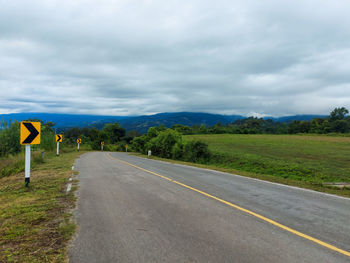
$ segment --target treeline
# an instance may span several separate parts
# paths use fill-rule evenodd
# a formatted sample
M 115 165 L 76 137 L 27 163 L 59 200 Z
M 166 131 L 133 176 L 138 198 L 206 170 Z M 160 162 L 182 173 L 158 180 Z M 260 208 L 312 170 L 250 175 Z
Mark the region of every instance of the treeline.
M 172 129 L 177 131 L 182 134 L 186 135 L 195 134 L 273 134 L 286 134 L 309 133 L 319 134 L 338 133 L 350 133 L 350 117 L 346 116 L 349 112 L 346 108 L 342 107 L 343 108 L 335 108 L 330 114 L 328 118 L 316 118 L 310 121 L 303 121 L 295 120 L 289 123 L 283 122 L 276 122 L 271 119 L 267 119 L 252 117 L 236 121 L 232 123 L 225 125 L 218 123 L 216 125 L 208 127 L 204 125 L 195 125 L 191 127 L 178 124 L 173 126 Z
M 81 128 L 75 127 L 68 130 L 64 132 L 64 141 L 69 144 L 75 144 L 77 139 L 81 137 L 83 145 L 89 145 L 92 150 L 99 150 L 100 148 L 101 142 L 105 142 L 104 149 L 108 151 L 125 151 L 125 145 L 130 143 L 133 138 L 142 135 L 135 131 L 130 131 L 126 134 L 126 130 L 117 123 L 107 123 L 102 130 L 100 130 L 94 127 L 92 128 Z
M 101 146 L 101 142 L 105 142 L 104 149 L 108 151 L 125 151 L 125 145 L 130 143 L 134 137 L 142 135 L 136 131 L 132 131 L 128 132 L 117 123 L 107 123 L 102 130 L 95 128 L 79 128 L 75 127 L 68 130 L 63 133 L 63 145 L 76 145 L 78 138 L 82 139 L 82 146 L 87 150 L 91 149 L 94 150 L 99 150 Z M 21 152 L 24 148 L 20 143 L 20 122 L 2 122 L 0 125 L 0 157 L 6 157 L 10 155 L 15 155 Z M 39 150 L 49 151 L 53 151 L 56 147 L 54 123 L 50 122 L 46 122 L 36 119 L 29 119 L 28 121 L 32 121 L 41 122 L 41 145 L 32 145 L 33 151 Z

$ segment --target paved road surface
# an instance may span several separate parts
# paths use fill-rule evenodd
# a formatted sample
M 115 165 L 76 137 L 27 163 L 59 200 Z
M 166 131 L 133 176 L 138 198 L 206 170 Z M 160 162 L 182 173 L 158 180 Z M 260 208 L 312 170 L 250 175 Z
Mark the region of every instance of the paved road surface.
M 78 207 L 75 213 L 79 227 L 78 233 L 70 248 L 69 255 L 71 263 L 116 262 L 270 262 L 350 262 L 350 257 L 335 251 L 326 246 L 332 245 L 344 251 L 350 251 L 350 199 L 342 198 L 237 176 L 209 170 L 145 159 L 121 153 L 107 153 L 97 152 L 86 154 L 76 161 L 75 169 L 80 172 L 78 177 L 80 183 Z M 219 201 L 118 160 L 122 160 L 189 186 L 254 212 L 314 238 L 325 242 L 326 247 L 280 228 L 252 215 L 234 208 Z

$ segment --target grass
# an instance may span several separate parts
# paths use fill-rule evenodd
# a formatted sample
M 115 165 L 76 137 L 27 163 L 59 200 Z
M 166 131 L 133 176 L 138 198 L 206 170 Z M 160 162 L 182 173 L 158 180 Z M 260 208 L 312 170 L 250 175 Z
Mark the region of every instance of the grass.
M 214 156 L 211 163 L 226 167 L 253 173 L 264 174 L 296 180 L 314 183 L 335 182 L 350 182 L 350 138 L 346 137 L 312 136 L 270 135 L 205 135 L 185 136 L 185 140 L 198 139 L 207 143 Z
M 350 183 L 350 137 L 290 135 L 244 135 L 222 134 L 219 135 L 187 135 L 183 137 L 185 141 L 194 140 L 200 140 L 207 143 L 212 154 L 212 157 L 209 162 L 201 164 L 197 164 L 171 160 L 171 162 L 181 163 L 194 166 L 222 171 L 279 183 L 350 197 L 350 191 L 349 187 L 339 188 L 325 183 L 343 182 Z M 166 160 L 164 159 L 152 156 L 151 158 Z
M 75 231 L 75 225 L 71 220 L 72 214 L 68 211 L 75 206 L 75 197 L 72 190 L 68 195 L 65 192 L 66 185 L 72 173 L 71 167 L 80 153 L 73 151 L 73 149 L 63 149 L 62 154 L 58 157 L 53 153 L 45 153 L 45 157 L 44 162 L 37 161 L 31 172 L 31 182 L 28 188 L 24 187 L 24 172 L 9 174 L 0 178 L 0 262 L 66 262 L 66 246 Z M 0 166 L 4 164 L 15 167 L 23 156 L 19 155 L 19 157 L 13 157 L 9 159 L 0 160 Z

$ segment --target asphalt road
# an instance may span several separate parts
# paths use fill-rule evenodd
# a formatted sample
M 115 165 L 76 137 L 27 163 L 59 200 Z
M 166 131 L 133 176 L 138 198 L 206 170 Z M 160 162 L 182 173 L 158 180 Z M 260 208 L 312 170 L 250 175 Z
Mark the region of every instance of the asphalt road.
M 80 188 L 78 192 L 78 204 L 75 214 L 79 228 L 77 235 L 69 251 L 70 262 L 191 262 L 328 262 L 350 262 L 350 238 L 350 199 L 290 187 L 214 171 L 141 158 L 121 153 L 96 153 L 85 154 L 76 161 L 75 169 L 79 171 Z M 234 208 L 234 204 L 248 210 Z M 282 224 L 274 225 L 269 220 Z

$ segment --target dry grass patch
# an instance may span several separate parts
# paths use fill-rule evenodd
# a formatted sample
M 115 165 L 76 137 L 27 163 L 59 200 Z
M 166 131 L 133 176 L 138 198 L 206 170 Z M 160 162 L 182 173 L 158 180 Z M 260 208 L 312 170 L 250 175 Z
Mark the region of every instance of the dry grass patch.
M 65 194 L 66 185 L 72 173 L 71 167 L 79 153 L 74 152 L 70 152 L 57 157 L 53 154 L 47 154 L 44 163 L 36 165 L 31 174 L 31 183 L 28 188 L 24 187 L 24 172 L 1 178 L 0 179 L 0 262 L 66 262 L 66 248 L 67 244 L 75 230 L 75 224 L 71 222 L 71 215 L 68 211 L 75 206 L 75 197 L 73 193 Z

